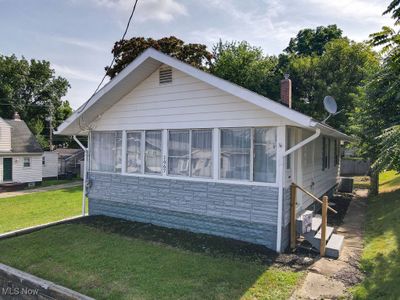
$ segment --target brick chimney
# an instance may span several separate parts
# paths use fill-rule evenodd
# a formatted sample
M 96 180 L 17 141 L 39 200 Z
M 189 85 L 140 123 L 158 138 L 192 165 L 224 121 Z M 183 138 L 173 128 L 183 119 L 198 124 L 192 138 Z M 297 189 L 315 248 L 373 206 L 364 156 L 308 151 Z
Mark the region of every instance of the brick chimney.
M 280 85 L 280 89 L 281 101 L 282 103 L 290 108 L 292 107 L 292 84 L 290 79 L 289 78 L 289 74 L 285 74 L 283 80 L 281 80 Z
M 20 116 L 18 112 L 14 112 L 13 119 L 14 120 L 19 120 L 20 121 L 21 120 Z

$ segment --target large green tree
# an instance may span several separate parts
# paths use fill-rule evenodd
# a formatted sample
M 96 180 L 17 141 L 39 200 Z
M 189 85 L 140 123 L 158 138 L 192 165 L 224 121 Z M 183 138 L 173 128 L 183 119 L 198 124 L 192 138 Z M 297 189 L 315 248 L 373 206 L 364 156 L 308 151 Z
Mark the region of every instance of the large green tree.
M 228 80 L 253 91 L 266 96 L 277 99 L 279 84 L 275 79 L 275 74 L 277 63 L 277 57 L 264 55 L 261 48 L 251 46 L 250 44 L 244 41 L 242 42 L 224 42 L 221 41 L 213 47 L 213 55 L 214 59 L 209 72 L 217 76 Z
M 49 124 L 48 117 L 52 114 L 52 125 L 55 128 L 73 112 L 67 101 L 63 101 L 61 98 L 66 95 L 69 85 L 68 81 L 64 78 L 55 75 L 55 72 L 48 61 L 42 61 L 33 59 L 29 60 L 23 58 L 19 59 L 14 55 L 9 56 L 0 56 L 0 116 L 3 118 L 12 118 L 14 112 L 18 112 L 22 118 L 28 125 L 41 142 L 46 149 L 49 132 Z
M 165 37 L 157 40 L 150 38 L 136 37 L 126 40 L 117 41 L 114 45 L 112 52 L 115 61 L 113 65 L 105 68 L 108 76 L 112 78 L 116 76 L 120 72 L 131 62 L 145 50 L 151 47 L 162 52 L 201 69 L 207 69 L 213 55 L 208 51 L 206 46 L 202 44 L 187 43 L 173 36 L 170 37 Z
M 342 30 L 335 25 L 320 26 L 315 29 L 308 28 L 300 30 L 294 38 L 291 38 L 288 47 L 284 51 L 289 54 L 303 55 L 307 56 L 314 55 L 321 55 L 325 50 L 325 45 L 334 39 L 338 39 L 342 37 Z
M 378 175 L 381 170 L 388 169 L 394 169 L 400 172 L 400 151 L 400 129 L 399 131 L 400 120 L 400 31 L 393 28 L 383 27 L 381 31 L 371 35 L 371 44 L 381 46 L 383 58 L 381 70 L 372 77 L 370 82 L 367 86 L 365 99 L 361 99 L 357 106 L 357 114 L 354 118 L 354 127 L 360 137 L 359 142 L 359 146 L 362 154 L 368 158 L 375 162 L 371 173 L 372 177 L 372 193 L 378 193 Z M 396 25 L 400 25 L 400 0 L 393 0 L 384 14 L 391 13 Z

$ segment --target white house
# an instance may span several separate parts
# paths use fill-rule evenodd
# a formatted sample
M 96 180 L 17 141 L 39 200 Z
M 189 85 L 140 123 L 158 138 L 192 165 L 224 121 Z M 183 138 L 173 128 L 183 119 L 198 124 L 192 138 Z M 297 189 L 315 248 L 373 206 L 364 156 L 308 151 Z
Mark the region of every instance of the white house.
M 271 100 L 225 80 L 216 77 L 152 49 L 148 49 L 143 53 L 82 106 L 58 128 L 58 135 L 89 135 L 89 147 L 88 178 L 90 182 L 88 191 L 90 215 L 100 214 L 164 226 L 217 235 L 264 245 L 277 251 L 282 251 L 287 247 L 289 238 L 289 186 L 293 181 L 319 197 L 333 189 L 337 183 L 339 163 L 339 141 L 349 139 L 346 135 L 310 117 L 291 109 L 291 84 L 289 79 L 282 80 L 282 103 Z M 299 193 L 297 210 L 300 214 L 313 202 Z
M 59 174 L 59 155 L 57 152 L 53 151 L 45 151 L 43 152 L 42 161 L 42 175 L 43 179 L 50 178 L 57 178 Z
M 24 121 L 20 119 L 19 114 L 15 112 L 14 119 L 8 120 L 0 118 L 0 185 L 19 184 L 42 182 L 42 149 Z

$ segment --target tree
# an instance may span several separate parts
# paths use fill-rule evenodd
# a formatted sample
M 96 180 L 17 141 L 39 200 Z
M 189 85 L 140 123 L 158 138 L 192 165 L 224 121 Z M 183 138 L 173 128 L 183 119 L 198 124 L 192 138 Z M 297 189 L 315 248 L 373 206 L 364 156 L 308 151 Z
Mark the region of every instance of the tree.
M 354 117 L 354 127 L 358 132 L 360 153 L 374 162 L 371 172 L 371 194 L 378 194 L 378 176 L 380 171 L 385 169 L 392 168 L 398 169 L 399 151 L 397 151 L 400 147 L 398 135 L 399 135 L 398 125 L 400 124 L 400 83 L 398 79 L 400 75 L 400 32 L 383 26 L 382 31 L 371 35 L 371 44 L 376 45 L 383 46 L 382 51 L 383 57 L 382 68 L 371 79 L 366 88 L 366 96 L 364 101 L 359 101 L 357 108 L 358 115 Z M 400 0 L 393 0 L 384 14 L 391 13 L 395 21 L 395 25 L 399 25 L 400 15 Z
M 275 69 L 277 65 L 277 58 L 274 56 L 266 56 L 260 48 L 251 46 L 250 44 L 244 41 L 240 42 L 227 42 L 223 43 L 221 41 L 213 47 L 213 54 L 214 60 L 210 68 L 210 72 L 217 76 L 235 83 L 246 88 L 263 95 L 274 98 L 278 92 L 279 84 L 275 80 Z
M 311 29 L 309 28 L 300 30 L 296 36 L 296 37 L 290 39 L 289 45 L 284 51 L 289 54 L 303 55 L 307 56 L 314 55 L 321 55 L 325 50 L 325 45 L 331 41 L 335 39 L 342 38 L 342 30 L 337 27 L 337 25 L 330 25 L 326 26 L 320 26 L 315 29 Z
M 338 108 L 343 112 L 328 120 L 328 124 L 344 132 L 351 133 L 351 129 L 349 125 L 349 120 L 355 109 L 355 104 L 356 98 L 363 97 L 362 88 L 373 73 L 377 71 L 379 67 L 379 60 L 377 54 L 373 52 L 370 46 L 364 43 L 358 43 L 350 41 L 346 38 L 333 40 L 326 44 L 324 52 L 319 56 L 315 55 L 307 56 L 291 56 L 288 60 L 287 70 L 293 82 L 293 108 L 307 114 L 319 120 L 325 119 L 327 114 L 323 106 L 323 100 L 326 95 L 330 95 L 334 97 L 338 104 Z
M 212 56 L 205 45 L 201 44 L 193 44 L 191 43 L 187 44 L 183 41 L 173 36 L 169 37 L 165 37 L 157 40 L 151 38 L 135 37 L 128 40 L 120 40 L 115 43 L 112 51 L 115 61 L 114 65 L 105 67 L 106 73 L 109 77 L 114 78 L 119 73 L 131 62 L 145 50 L 151 47 L 200 69 L 206 69 L 211 62 Z
M 28 61 L 23 57 L 19 60 L 15 55 L 7 56 L 0 56 L 0 116 L 4 118 L 12 118 L 14 112 L 18 112 L 23 120 L 26 122 L 35 135 L 44 135 L 48 136 L 49 132 L 46 119 L 52 112 L 53 116 L 53 126 L 56 127 L 72 113 L 71 109 L 68 102 L 61 99 L 66 94 L 69 87 L 68 81 L 64 78 L 55 75 L 55 71 L 51 67 L 49 62 L 36 60 L 32 59 Z

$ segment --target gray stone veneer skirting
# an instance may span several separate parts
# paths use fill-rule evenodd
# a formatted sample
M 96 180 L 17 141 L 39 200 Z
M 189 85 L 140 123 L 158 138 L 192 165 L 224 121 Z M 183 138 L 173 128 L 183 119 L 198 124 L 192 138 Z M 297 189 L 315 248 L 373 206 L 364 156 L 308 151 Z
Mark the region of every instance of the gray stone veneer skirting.
M 264 245 L 274 250 L 276 246 L 276 230 L 278 199 L 278 188 L 263 186 L 194 181 L 133 176 L 126 176 L 118 174 L 90 173 L 89 177 L 91 184 L 89 191 L 89 215 L 104 215 L 168 227 L 221 236 Z

